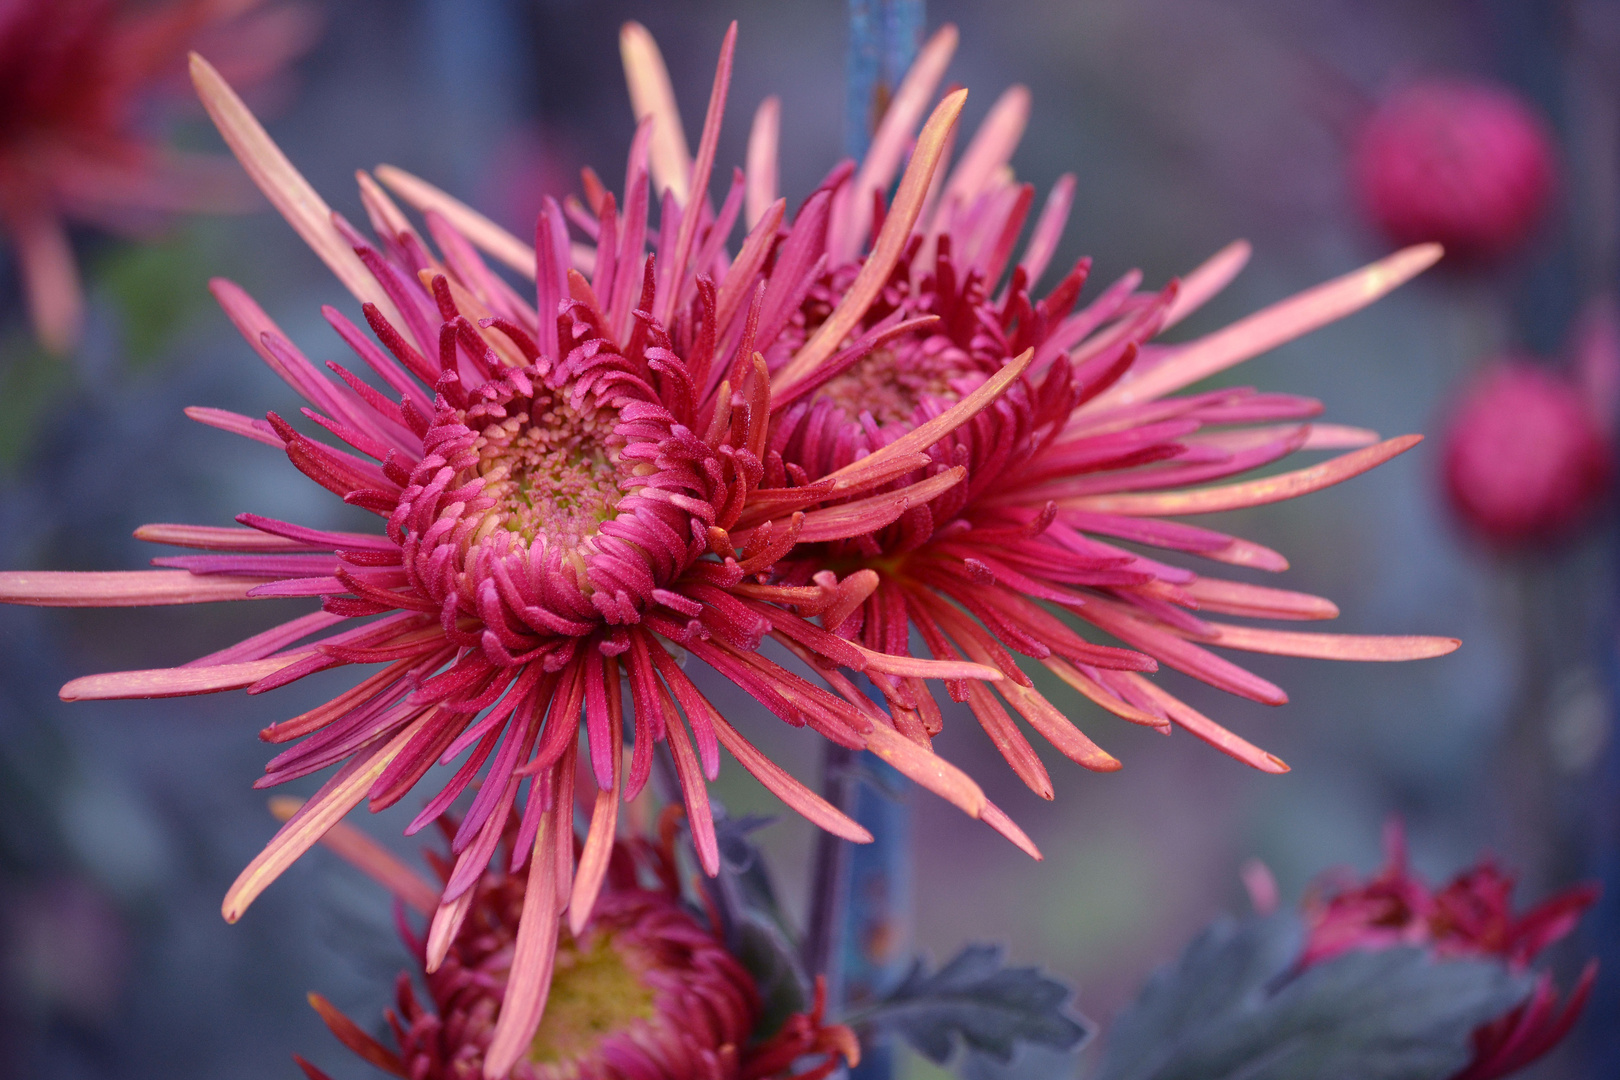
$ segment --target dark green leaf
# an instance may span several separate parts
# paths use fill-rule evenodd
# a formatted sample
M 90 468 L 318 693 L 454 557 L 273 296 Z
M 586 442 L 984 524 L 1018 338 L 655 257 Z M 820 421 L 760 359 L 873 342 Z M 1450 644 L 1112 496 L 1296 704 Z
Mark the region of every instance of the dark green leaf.
M 1474 1028 L 1506 1012 L 1524 998 L 1529 986 L 1497 963 L 1485 961 L 1436 961 L 1417 948 L 1351 952 L 1290 977 L 1303 932 L 1292 916 L 1276 917 L 1219 923 L 1204 932 L 1174 964 L 1156 974 L 1110 1033 L 1108 1052 L 1097 1080 L 1318 1080 L 1325 1077 L 1354 1077 L 1360 1080 L 1441 1080 L 1462 1068 L 1470 1058 L 1469 1037 Z
M 1063 1010 L 1071 994 L 1069 988 L 1032 967 L 1003 968 L 1003 951 L 998 945 L 970 945 L 937 972 L 930 974 L 919 960 L 899 986 L 851 1022 L 900 1035 L 920 1053 L 941 1065 L 950 1058 L 958 1040 L 970 1050 L 1002 1062 L 1011 1062 L 1018 1044 L 1024 1043 L 1074 1051 L 1090 1033 L 1090 1029 Z

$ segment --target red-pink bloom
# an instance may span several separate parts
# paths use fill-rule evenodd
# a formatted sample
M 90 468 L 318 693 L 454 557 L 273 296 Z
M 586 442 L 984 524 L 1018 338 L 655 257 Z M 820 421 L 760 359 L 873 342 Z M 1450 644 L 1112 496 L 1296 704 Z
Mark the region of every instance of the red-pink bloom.
M 1275 705 L 1287 700 L 1283 691 L 1207 647 L 1337 659 L 1401 660 L 1449 653 L 1454 639 L 1331 635 L 1262 629 L 1210 619 L 1211 614 L 1313 620 L 1338 614 L 1326 599 L 1209 576 L 1138 553 L 1115 540 L 1272 572 L 1287 568 L 1282 555 L 1247 541 L 1166 518 L 1254 506 L 1312 492 L 1365 471 L 1416 444 L 1416 435 L 1381 442 L 1369 431 L 1307 422 L 1323 410 L 1314 400 L 1237 388 L 1177 396 L 1176 391 L 1360 308 L 1434 262 L 1436 248 L 1413 248 L 1184 345 L 1153 341 L 1222 288 L 1243 265 L 1248 247 L 1238 243 L 1159 293 L 1141 293 L 1134 272 L 1080 305 L 1090 263 L 1082 259 L 1043 300 L 1030 295 L 1056 248 L 1073 197 L 1074 177 L 1064 177 L 1049 197 L 1019 262 L 1014 247 L 1034 208 L 1034 189 L 1013 179 L 1007 164 L 1028 118 L 1029 94 L 1016 86 L 998 101 L 949 174 L 930 188 L 899 187 L 890 206 L 882 198 L 915 135 L 913 158 L 943 152 L 927 131 L 914 135 L 956 42 L 950 27 L 931 40 L 897 93 L 864 164 L 835 171 L 783 231 L 758 316 L 764 357 L 773 374 L 773 423 L 765 484 L 809 491 L 901 446 L 916 457 L 882 489 L 904 504 L 872 528 L 840 537 L 806 528 L 770 583 L 740 587 L 750 602 L 806 604 L 830 631 L 886 653 L 905 653 L 914 628 L 937 660 L 968 658 L 1006 675 L 998 684 L 948 682 L 1031 790 L 1052 797 L 1049 775 L 1003 701 L 1062 752 L 1088 769 L 1119 767 L 1034 687 L 1013 654 L 1034 658 L 1084 696 L 1124 719 L 1167 731 L 1174 722 L 1257 768 L 1278 773 L 1287 766 L 1189 707 L 1148 675 L 1163 663 L 1232 693 Z M 922 681 L 875 673 L 899 728 L 926 747 L 942 713 Z M 776 108 L 769 102 L 756 121 L 749 157 L 751 204 L 762 216 L 773 192 Z M 1355 448 L 1343 457 L 1273 477 L 1203 487 L 1307 449 Z M 994 402 L 950 433 L 937 428 L 959 403 L 993 392 Z M 830 605 L 817 592 L 837 575 L 861 591 Z M 1087 641 L 1055 609 L 1116 639 L 1130 649 Z
M 1403 829 L 1395 822 L 1386 829 L 1387 864 L 1381 872 L 1363 883 L 1347 877 L 1327 877 L 1306 897 L 1304 912 L 1309 933 L 1300 964 L 1307 967 L 1354 949 L 1381 949 L 1403 946 L 1420 947 L 1441 958 L 1496 958 L 1518 972 L 1528 968 L 1537 955 L 1575 929 L 1582 913 L 1596 901 L 1599 890 L 1594 884 L 1572 888 L 1517 916 L 1510 901 L 1515 879 L 1488 859 L 1434 891 L 1408 868 Z M 1596 959 L 1588 961 L 1576 986 L 1560 1010 L 1551 974 L 1541 973 L 1529 998 L 1510 1012 L 1474 1031 L 1474 1060 L 1451 1080 L 1494 1080 L 1524 1067 L 1556 1046 L 1579 1018 L 1597 973 Z
M 1366 121 L 1354 153 L 1354 177 L 1363 203 L 1376 224 L 1396 243 L 1440 242 L 1457 259 L 1486 260 L 1505 256 L 1525 242 L 1543 218 L 1556 184 L 1555 152 L 1545 124 L 1516 93 L 1505 87 L 1477 80 L 1433 78 L 1411 83 L 1388 96 Z
M 169 81 L 178 84 L 185 52 L 192 47 L 208 47 L 232 79 L 243 85 L 272 75 L 313 41 L 314 9 L 295 3 L 264 5 L 261 0 L 170 0 L 156 4 L 125 3 L 118 0 L 15 0 L 0 6 L 0 232 L 15 250 L 37 337 L 50 349 L 63 352 L 77 341 L 83 301 L 65 223 L 72 219 L 122 231 L 136 230 L 177 212 L 240 209 L 250 192 L 225 160 L 175 151 L 152 139 L 146 113 Z
M 859 694 L 840 696 L 793 673 L 757 651 L 766 634 L 780 637 L 832 666 L 904 676 L 1001 680 L 999 671 L 974 663 L 883 655 L 837 637 L 780 606 L 761 609 L 739 586 L 767 575 L 803 532 L 837 538 L 899 514 L 893 495 L 824 509 L 829 501 L 867 496 L 913 460 L 900 446 L 813 490 L 763 490 L 772 386 L 748 311 L 774 223 L 755 229 L 733 260 L 723 246 L 742 204 L 740 184 L 717 212 L 664 186 L 656 260 L 648 256 L 649 164 L 660 148 L 647 121 L 631 146 L 623 202 L 597 187 L 591 247 L 572 247 L 562 208 L 549 202 L 532 249 L 397 169 L 378 175 L 424 207 L 433 249 L 370 176 L 360 186 L 376 243 L 330 212 L 207 62 L 193 57 L 193 75 L 206 108 L 252 178 L 360 301 L 373 338 L 331 306 L 326 319 L 386 392 L 333 362 L 328 379 L 237 285 L 216 280 L 213 293 L 263 360 L 310 403 L 304 416 L 356 452 L 310 438 L 274 412 L 262 421 L 212 408 L 188 409 L 192 418 L 279 449 L 310 479 L 383 520 L 380 534 L 328 532 L 245 513 L 240 528 L 163 524 L 142 527 L 140 539 L 210 552 L 161 558 L 152 572 L 0 574 L 0 600 L 54 606 L 131 606 L 282 597 L 318 598 L 321 609 L 177 668 L 87 676 L 63 687 L 64 700 L 175 696 L 244 688 L 257 694 L 335 666 L 385 665 L 329 702 L 260 733 L 270 743 L 298 742 L 270 761 L 263 786 L 339 767 L 318 794 L 287 822 L 227 893 L 223 913 L 232 921 L 301 853 L 362 800 L 376 810 L 397 803 L 435 768 L 465 758 L 409 827 L 425 827 L 483 775 L 451 846 L 455 857 L 426 943 L 429 968 L 441 963 L 512 812 L 521 816 L 509 869 L 529 868 L 528 915 L 516 943 L 521 962 L 495 1036 L 500 1058 L 526 1042 L 538 1022 L 560 915 L 582 929 L 602 888 L 620 803 L 646 784 L 656 742 L 669 746 L 703 868 L 716 873 L 719 855 L 706 793 L 724 747 L 768 787 L 819 825 L 856 842 L 871 835 L 758 752 L 710 703 L 672 655 L 682 645 L 789 722 L 874 753 L 974 814 L 999 820 L 972 780 L 896 732 L 889 717 Z M 699 155 L 679 170 L 687 192 L 706 190 L 730 73 L 734 31 L 726 36 Z M 569 836 L 581 729 L 597 789 L 587 844 L 576 865 Z M 469 236 L 535 277 L 537 305 L 531 305 L 484 264 Z M 930 122 L 936 141 L 953 125 L 964 95 L 954 95 Z M 989 402 L 983 394 L 946 417 L 946 432 Z M 905 183 L 926 186 L 932 161 L 916 160 Z M 855 587 L 833 580 L 823 590 L 838 603 Z
M 1607 495 L 1613 472 L 1613 447 L 1584 395 L 1563 376 L 1532 360 L 1512 357 L 1492 362 L 1467 383 L 1446 428 L 1443 461 L 1445 489 L 1457 517 L 1472 532 L 1495 546 L 1508 549 L 1563 539 L 1590 516 Z
M 575 932 L 563 931 L 548 978 L 547 1007 L 539 1027 L 513 1061 L 491 1059 L 491 1048 L 516 952 L 518 929 L 528 886 L 524 877 L 505 872 L 503 859 L 481 877 L 471 894 L 469 910 L 439 966 L 418 971 L 429 1002 L 419 1000 L 410 973 L 397 980 L 397 1009 L 385 1014 L 397 1049 L 379 1042 L 318 994 L 309 998 L 335 1035 L 363 1059 L 405 1080 L 470 1080 L 483 1076 L 539 1080 L 821 1080 L 845 1061 L 859 1061 L 859 1042 L 848 1028 L 823 1023 L 825 996 L 819 980 L 813 1010 L 792 1016 L 766 1038 L 755 1039 L 762 1009 L 756 982 L 718 936 L 683 903 L 673 845 L 675 822 L 666 809 L 657 843 L 635 836 L 615 841 L 604 889 L 588 922 Z M 393 891 L 402 903 L 430 913 L 437 891 L 358 831 L 341 825 L 326 841 Z M 425 959 L 423 943 L 401 919 L 401 933 L 420 964 Z M 453 873 L 455 861 L 427 852 L 441 880 Z M 299 1058 L 311 1080 L 325 1080 L 325 1073 Z M 516 837 L 515 821 L 503 837 L 508 855 Z

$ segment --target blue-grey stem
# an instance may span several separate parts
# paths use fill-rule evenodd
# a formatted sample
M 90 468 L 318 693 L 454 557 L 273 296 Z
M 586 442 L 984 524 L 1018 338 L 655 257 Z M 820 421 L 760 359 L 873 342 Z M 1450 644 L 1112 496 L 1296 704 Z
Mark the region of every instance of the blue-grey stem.
M 822 795 L 852 816 L 874 835 L 870 845 L 852 845 L 823 832 L 818 839 L 814 860 L 809 916 L 802 955 L 807 970 L 827 977 L 831 1015 L 836 1017 L 881 993 L 903 975 L 912 950 L 912 886 L 910 825 L 904 779 L 876 757 L 828 743 L 823 756 Z M 857 160 L 862 159 L 895 89 L 916 55 L 926 14 L 923 0 L 850 0 L 845 139 L 847 154 Z M 890 1080 L 896 1070 L 891 1046 L 867 1045 L 862 1063 L 850 1073 L 857 1080 Z

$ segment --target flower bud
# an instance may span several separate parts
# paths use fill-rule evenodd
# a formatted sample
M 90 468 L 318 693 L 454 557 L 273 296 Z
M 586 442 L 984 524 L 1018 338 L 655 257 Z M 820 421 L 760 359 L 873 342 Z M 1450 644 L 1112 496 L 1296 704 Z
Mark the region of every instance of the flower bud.
M 1572 385 L 1539 365 L 1519 358 L 1496 362 L 1470 381 L 1455 409 L 1444 437 L 1444 479 L 1451 506 L 1468 529 L 1494 545 L 1510 548 L 1554 541 L 1569 534 L 1604 498 L 1611 476 L 1610 448 L 1596 420 Z
M 1375 223 L 1398 245 L 1438 240 L 1454 258 L 1482 262 L 1505 256 L 1524 243 L 1543 217 L 1555 185 L 1554 149 L 1545 124 L 1512 90 L 1486 82 L 1455 79 L 1432 79 L 1415 83 L 1392 94 L 1377 108 L 1364 127 L 1354 157 L 1355 180 L 1361 200 Z

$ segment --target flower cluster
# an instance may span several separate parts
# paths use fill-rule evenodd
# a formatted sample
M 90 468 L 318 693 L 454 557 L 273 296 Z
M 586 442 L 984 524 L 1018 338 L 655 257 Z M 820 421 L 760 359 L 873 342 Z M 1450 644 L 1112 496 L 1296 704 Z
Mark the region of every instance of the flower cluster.
M 327 208 L 208 62 L 194 56 L 192 75 L 208 112 L 251 177 L 360 303 L 366 330 L 333 306 L 322 312 L 356 359 L 317 367 L 237 285 L 216 280 L 212 291 L 259 357 L 309 403 L 302 415 L 336 442 L 313 438 L 288 419 L 193 407 L 191 418 L 278 449 L 312 481 L 380 518 L 378 533 L 332 532 L 244 513 L 237 528 L 154 523 L 138 537 L 203 553 L 160 557 L 148 572 L 0 574 L 0 601 L 54 606 L 130 606 L 307 596 L 320 609 L 176 668 L 85 676 L 62 688 L 66 700 L 268 691 L 325 669 L 381 664 L 336 698 L 260 733 L 280 745 L 261 786 L 338 769 L 228 890 L 230 920 L 359 802 L 383 809 L 454 764 L 407 831 L 422 829 L 470 791 L 424 949 L 427 970 L 441 968 L 515 813 L 510 869 L 528 868 L 513 978 L 493 1038 L 507 1051 L 533 1037 L 559 950 L 558 919 L 583 934 L 607 882 L 620 804 L 647 783 L 657 743 L 666 744 L 702 866 L 714 874 L 719 856 L 705 789 L 724 749 L 796 810 L 847 840 L 870 835 L 763 755 L 711 702 L 676 657 L 689 653 L 787 722 L 876 755 L 1037 855 L 1033 844 L 964 772 L 931 753 L 944 714 L 925 680 L 942 679 L 1030 788 L 1050 798 L 1052 782 L 1009 710 L 1085 768 L 1119 767 L 1036 688 L 1013 654 L 1029 657 L 1114 715 L 1167 732 L 1175 724 L 1265 772 L 1287 766 L 1193 709 L 1150 676 L 1163 663 L 1236 695 L 1280 705 L 1284 692 L 1209 647 L 1335 659 L 1401 660 L 1450 652 L 1454 639 L 1310 634 L 1212 620 L 1210 614 L 1312 621 L 1337 614 L 1330 600 L 1196 573 L 1118 542 L 1275 572 L 1288 564 L 1270 548 L 1168 517 L 1259 505 L 1316 491 L 1380 464 L 1419 441 L 1313 422 L 1319 402 L 1240 388 L 1181 394 L 1190 385 L 1366 305 L 1436 260 L 1438 248 L 1412 248 L 1185 344 L 1156 340 L 1231 280 L 1248 255 L 1241 243 L 1155 293 L 1131 273 L 1083 306 L 1084 260 L 1036 300 L 1073 197 L 1072 177 L 1056 186 L 1018 263 L 1012 253 L 1034 199 L 1007 167 L 1029 107 L 1024 90 L 1008 91 L 949 171 L 944 168 L 965 90 L 929 106 L 955 43 L 954 29 L 935 36 L 899 89 L 863 164 L 839 166 L 790 219 L 775 189 L 779 107 L 769 100 L 755 117 L 747 159 L 717 208 L 707 200 L 732 66 L 736 27 L 726 35 L 696 156 L 688 151 L 655 44 L 632 23 L 622 43 L 639 124 L 618 195 L 587 171 L 583 199 L 547 200 L 531 246 L 421 180 L 385 166 L 360 180 L 371 238 Z M 587 838 L 576 860 L 571 825 L 578 763 L 596 786 Z M 1347 449 L 1329 461 L 1253 480 L 1234 477 L 1304 450 Z M 533 279 L 533 303 L 484 258 Z M 424 236 L 388 192 L 422 213 Z M 741 216 L 748 231 L 734 255 L 727 244 Z M 910 656 L 913 629 L 930 655 Z
M 1497 958 L 1516 971 L 1525 970 L 1544 949 L 1568 935 L 1599 894 L 1594 884 L 1572 888 L 1517 916 L 1510 903 L 1515 879 L 1488 859 L 1435 891 L 1409 870 L 1402 827 L 1393 822 L 1386 831 L 1386 868 L 1367 881 L 1325 879 L 1304 902 L 1309 935 L 1300 963 L 1304 968 L 1354 949 L 1382 949 L 1405 945 L 1421 947 L 1439 958 Z M 1530 998 L 1504 1016 L 1474 1031 L 1474 1060 L 1451 1080 L 1494 1080 L 1523 1068 L 1555 1046 L 1578 1020 L 1598 971 L 1596 959 L 1590 961 L 1561 1009 L 1550 973 L 1540 973 Z
M 776 1031 L 756 1037 L 762 1014 L 755 980 L 715 933 L 682 902 L 674 844 L 679 809 L 665 808 L 656 842 L 635 834 L 613 843 L 605 887 L 589 921 L 576 932 L 563 931 L 554 956 L 544 1018 L 530 1037 L 503 1042 L 496 1019 L 523 953 L 515 945 L 527 890 L 525 878 L 506 870 L 516 839 L 515 821 L 505 832 L 502 856 L 476 883 L 440 966 L 419 972 L 430 1000 L 425 1006 L 405 972 L 397 979 L 397 1008 L 385 1016 L 398 1049 L 380 1043 L 318 994 L 310 1000 L 336 1036 L 367 1062 L 406 1080 L 474 1080 L 487 1074 L 521 1080 L 609 1080 L 632 1077 L 655 1080 L 821 1080 L 845 1061 L 859 1061 L 859 1043 L 849 1028 L 824 1024 L 825 990 L 818 985 L 813 1009 L 788 1017 Z M 431 913 L 437 890 L 355 829 L 343 827 L 327 841 L 394 892 L 400 902 Z M 414 937 L 402 920 L 401 931 L 420 964 L 427 943 Z M 455 861 L 427 853 L 442 881 L 452 873 Z M 299 1058 L 310 1080 L 323 1080 L 325 1073 Z
M 304 4 L 178 0 L 146 5 L 109 0 L 23 0 L 0 9 L 0 234 L 13 245 L 37 338 L 52 351 L 65 351 L 77 341 L 83 302 L 65 222 L 72 219 L 128 232 L 174 212 L 241 208 L 250 192 L 223 160 L 170 150 L 155 143 L 142 131 L 143 109 L 180 71 L 188 48 L 206 47 L 238 84 L 262 81 L 307 47 L 313 37 L 315 13 Z

